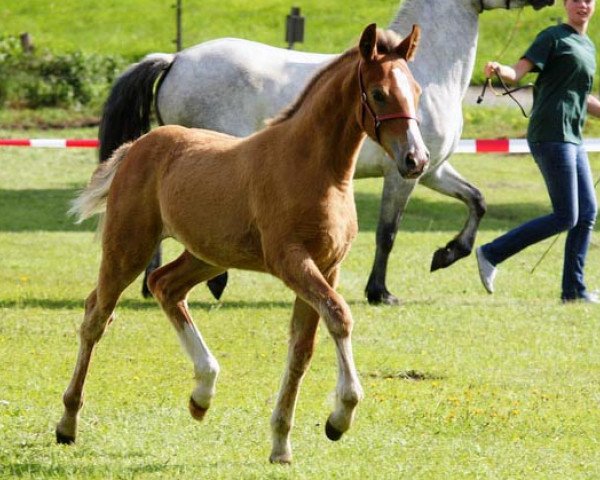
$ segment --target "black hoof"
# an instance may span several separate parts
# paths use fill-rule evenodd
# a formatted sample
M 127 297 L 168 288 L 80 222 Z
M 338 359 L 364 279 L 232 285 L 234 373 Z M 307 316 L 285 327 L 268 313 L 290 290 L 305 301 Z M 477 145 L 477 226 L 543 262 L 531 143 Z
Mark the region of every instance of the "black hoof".
M 465 247 L 458 244 L 458 242 L 453 241 L 444 247 L 439 249 L 434 253 L 431 264 L 430 271 L 433 272 L 439 269 L 445 268 L 451 265 L 457 261 L 467 256 L 471 253 L 471 249 Z
M 190 397 L 188 405 L 189 411 L 193 418 L 199 421 L 202 421 L 208 409 L 203 407 L 202 407 L 196 403 L 192 397 Z
M 386 305 L 397 306 L 400 304 L 400 300 L 395 296 L 386 290 L 382 291 L 379 290 L 375 291 L 367 291 L 367 299 L 369 304 L 374 305 Z
M 335 428 L 330 422 L 328 419 L 325 426 L 325 432 L 328 439 L 332 441 L 337 441 L 342 437 L 343 433 Z
M 56 431 L 56 440 L 58 444 L 60 444 L 71 445 L 75 443 L 75 438 L 71 436 L 62 434 L 57 429 Z
M 214 297 L 218 300 L 220 299 L 225 288 L 227 284 L 228 278 L 228 273 L 226 272 L 213 278 L 207 281 L 207 285 L 210 291 Z
M 153 296 L 146 283 L 146 281 L 144 281 L 142 287 L 142 296 L 147 299 L 153 298 Z

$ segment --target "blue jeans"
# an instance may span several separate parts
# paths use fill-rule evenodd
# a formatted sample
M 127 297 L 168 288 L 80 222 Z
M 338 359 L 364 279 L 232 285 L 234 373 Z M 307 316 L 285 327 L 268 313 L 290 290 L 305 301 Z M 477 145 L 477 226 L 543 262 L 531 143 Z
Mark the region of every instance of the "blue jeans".
M 561 142 L 542 142 L 528 144 L 533 156 L 544 178 L 553 208 L 552 214 L 536 218 L 517 227 L 482 247 L 482 253 L 494 266 L 529 246 L 568 229 L 565 245 L 561 299 L 574 299 L 588 297 L 584 281 L 584 266 L 590 240 L 597 213 L 597 206 L 592 176 L 587 155 L 583 145 Z

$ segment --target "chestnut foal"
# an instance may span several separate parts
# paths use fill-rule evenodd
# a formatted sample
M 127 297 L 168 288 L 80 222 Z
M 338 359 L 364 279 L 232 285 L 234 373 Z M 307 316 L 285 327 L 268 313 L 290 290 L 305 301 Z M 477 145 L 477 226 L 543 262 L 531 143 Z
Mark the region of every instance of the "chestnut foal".
M 242 139 L 218 133 L 175 126 L 164 126 L 117 150 L 109 161 L 99 166 L 72 209 L 81 220 L 105 210 L 102 237 L 102 257 L 97 286 L 87 298 L 80 333 L 80 347 L 73 377 L 63 397 L 65 412 L 56 429 L 58 443 L 74 443 L 79 412 L 83 404 L 83 388 L 93 350 L 114 315 L 113 311 L 121 293 L 143 271 L 162 237 L 175 237 L 186 249 L 178 259 L 154 271 L 147 283 L 174 327 L 193 363 L 197 385 L 188 401 L 192 416 L 201 421 L 212 401 L 219 366 L 192 320 L 187 305 L 187 294 L 195 285 L 231 268 L 267 272 L 279 278 L 297 294 L 293 310 L 287 365 L 271 421 L 272 443 L 271 462 L 288 463 L 292 460 L 290 436 L 299 386 L 312 356 L 318 322 L 321 316 L 335 342 L 339 367 L 335 408 L 326 422 L 326 436 L 335 441 L 351 426 L 356 406 L 363 396 L 353 359 L 351 339 L 353 320 L 348 305 L 335 290 L 341 263 L 358 231 L 352 181 L 358 151 L 367 134 L 383 146 L 405 178 L 416 178 L 424 171 L 429 159 L 415 118 L 420 91 L 406 64 L 414 55 L 420 33 L 418 26 L 403 40 L 391 31 L 381 31 L 373 24 L 364 29 L 358 46 L 342 54 L 313 78 L 297 101 L 259 132 Z

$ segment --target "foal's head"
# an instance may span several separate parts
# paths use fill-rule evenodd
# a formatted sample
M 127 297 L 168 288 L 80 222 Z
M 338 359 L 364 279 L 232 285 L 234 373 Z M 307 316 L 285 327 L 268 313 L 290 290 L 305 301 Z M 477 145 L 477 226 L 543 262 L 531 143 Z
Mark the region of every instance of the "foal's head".
M 414 57 L 420 35 L 419 26 L 414 26 L 410 35 L 403 40 L 393 32 L 380 30 L 373 23 L 364 30 L 359 43 L 360 60 L 358 70 L 359 85 L 361 90 L 361 106 L 357 112 L 359 124 L 372 139 L 378 142 L 395 162 L 401 175 L 406 178 L 417 178 L 424 172 L 429 160 L 429 153 L 423 142 L 416 115 L 421 89 L 409 70 L 407 63 Z

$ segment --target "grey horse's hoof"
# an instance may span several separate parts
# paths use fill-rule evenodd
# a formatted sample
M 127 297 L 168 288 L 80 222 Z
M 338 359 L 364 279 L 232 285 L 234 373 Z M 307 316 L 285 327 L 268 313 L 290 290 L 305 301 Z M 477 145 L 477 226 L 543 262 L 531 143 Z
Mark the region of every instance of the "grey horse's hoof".
M 343 433 L 335 428 L 330 422 L 330 420 L 328 419 L 325 426 L 325 432 L 328 439 L 332 441 L 337 441 L 342 437 Z
M 457 261 L 469 255 L 472 249 L 460 244 L 457 240 L 453 240 L 444 247 L 437 250 L 434 254 L 431 264 L 430 271 L 433 272 L 439 269 L 445 268 L 451 265 Z
M 367 288 L 366 292 L 368 303 L 372 305 L 386 305 L 397 306 L 400 304 L 400 300 L 395 296 L 385 289 L 369 289 Z
M 223 292 L 226 287 L 228 280 L 228 274 L 229 273 L 225 272 L 207 281 L 207 285 L 214 298 L 218 300 L 221 298 Z
M 56 433 L 56 440 L 58 444 L 60 444 L 71 445 L 75 443 L 75 437 L 68 435 L 62 434 L 57 428 Z

